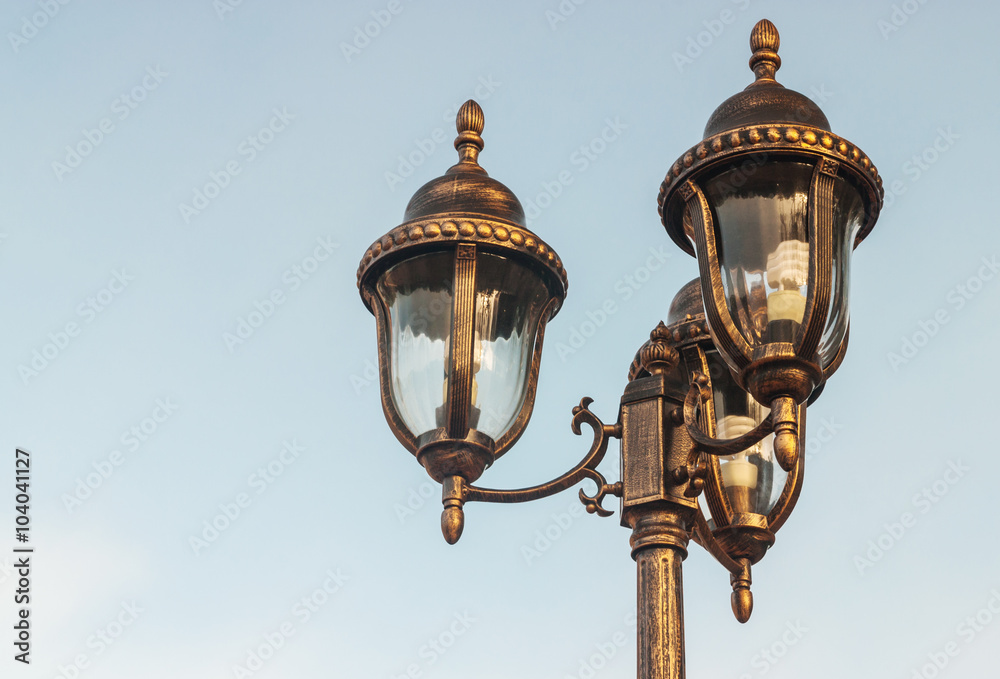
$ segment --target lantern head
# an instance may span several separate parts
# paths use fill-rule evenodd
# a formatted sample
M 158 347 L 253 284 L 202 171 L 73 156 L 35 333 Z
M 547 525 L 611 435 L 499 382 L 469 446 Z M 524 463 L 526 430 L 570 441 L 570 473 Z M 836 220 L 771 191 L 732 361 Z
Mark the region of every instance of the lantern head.
M 545 324 L 558 310 L 566 295 L 567 277 L 556 254 L 526 227 L 522 205 L 507 187 L 490 177 L 478 163 L 485 117 L 477 102 L 469 100 L 456 115 L 458 162 L 440 177 L 422 186 L 408 203 L 402 224 L 388 232 L 367 250 L 358 269 L 358 285 L 364 302 L 377 320 L 381 394 L 384 413 L 396 436 L 438 482 L 458 475 L 471 483 L 520 437 L 531 414 Z
M 825 115 L 812 100 L 777 83 L 773 77 L 780 65 L 778 32 L 770 21 L 762 20 L 752 29 L 750 66 L 757 79 L 746 89 L 725 101 L 709 118 L 704 139 L 674 162 L 661 187 L 658 203 L 662 222 L 675 243 L 698 259 L 708 325 L 718 350 L 738 381 L 759 403 L 772 408 L 776 399 L 791 399 L 795 405 L 805 402 L 839 365 L 846 350 L 849 320 L 849 265 L 852 251 L 873 228 L 882 204 L 882 182 L 872 162 L 858 147 L 833 133 Z

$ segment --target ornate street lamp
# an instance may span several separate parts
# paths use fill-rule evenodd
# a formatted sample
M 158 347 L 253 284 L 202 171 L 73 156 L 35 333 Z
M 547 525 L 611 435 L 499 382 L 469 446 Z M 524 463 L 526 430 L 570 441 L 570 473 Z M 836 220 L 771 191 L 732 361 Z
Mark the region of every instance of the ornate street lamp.
M 688 253 L 697 256 L 709 327 L 720 353 L 743 386 L 759 402 L 771 406 L 769 425 L 776 433 L 774 449 L 782 469 L 791 470 L 798 455 L 797 410 L 838 367 L 846 351 L 849 321 L 848 300 L 850 253 L 873 228 L 882 204 L 882 182 L 872 162 L 858 147 L 831 132 L 827 117 L 810 99 L 778 84 L 773 77 L 780 66 L 778 31 L 770 21 L 762 20 L 753 28 L 750 41 L 755 82 L 717 107 L 706 125 L 705 138 L 674 163 L 663 182 L 658 201 L 662 222 L 675 243 Z
M 614 424 L 605 424 L 589 410 L 589 397 L 573 410 L 573 432 L 586 422 L 594 432 L 591 448 L 578 464 L 555 480 L 528 488 L 501 491 L 473 484 L 522 434 L 532 411 L 545 324 L 558 310 L 566 294 L 566 275 L 556 254 L 526 227 L 517 197 L 478 166 L 484 120 L 478 103 L 467 101 L 457 116 L 459 163 L 417 191 L 407 207 L 403 222 L 369 247 L 357 272 L 362 298 L 377 320 L 382 405 L 393 433 L 442 487 L 442 531 L 449 544 L 460 539 L 466 502 L 514 503 L 550 496 L 589 478 L 597 485 L 594 494 L 578 493 L 588 512 L 610 516 L 602 502 L 609 494 L 621 498 L 621 523 L 633 530 L 630 542 L 638 574 L 639 678 L 684 678 L 681 566 L 692 536 L 730 572 L 733 614 L 744 623 L 752 612 L 751 567 L 765 555 L 794 506 L 802 486 L 806 407 L 841 361 L 846 350 L 848 267 L 851 250 L 872 228 L 881 204 L 880 179 L 867 157 L 832 133 L 824 115 L 810 100 L 776 84 L 778 32 L 764 19 L 751 34 L 755 83 L 720 106 L 709 121 L 705 140 L 676 162 L 660 189 L 660 210 L 666 230 L 681 247 L 698 258 L 701 276 L 678 292 L 667 315 L 635 356 Z M 610 484 L 598 470 L 611 438 L 621 439 L 621 480 Z
M 566 295 L 567 277 L 555 252 L 525 227 L 524 211 L 514 194 L 478 165 L 485 116 L 476 101 L 468 101 L 457 114 L 459 162 L 442 176 L 422 186 L 408 203 L 403 222 L 368 248 L 357 273 L 363 301 L 377 318 L 381 393 L 384 412 L 394 434 L 436 481 L 451 485 L 474 481 L 522 435 L 533 406 L 545 324 L 558 310 Z M 456 542 L 462 531 L 461 509 L 447 512 L 442 524 L 449 542 Z

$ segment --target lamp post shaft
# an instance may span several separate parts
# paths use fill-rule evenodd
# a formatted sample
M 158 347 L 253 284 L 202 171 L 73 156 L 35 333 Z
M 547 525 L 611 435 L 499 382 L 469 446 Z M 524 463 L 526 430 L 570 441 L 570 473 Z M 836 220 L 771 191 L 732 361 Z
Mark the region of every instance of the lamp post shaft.
M 685 679 L 682 577 L 682 563 L 687 554 L 688 528 L 694 515 L 690 508 L 665 502 L 640 507 L 626 517 L 634 528 L 630 543 L 637 570 L 638 679 Z

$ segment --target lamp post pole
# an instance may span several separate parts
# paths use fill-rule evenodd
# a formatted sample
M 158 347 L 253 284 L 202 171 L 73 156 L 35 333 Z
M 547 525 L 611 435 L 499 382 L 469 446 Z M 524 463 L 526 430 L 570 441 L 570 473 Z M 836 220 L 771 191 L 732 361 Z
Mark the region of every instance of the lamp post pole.
M 688 535 L 691 511 L 663 504 L 658 506 L 653 505 L 628 515 L 634 529 L 630 541 L 637 571 L 637 632 L 638 676 L 642 679 L 683 679 L 685 674 L 682 562 L 687 555 Z

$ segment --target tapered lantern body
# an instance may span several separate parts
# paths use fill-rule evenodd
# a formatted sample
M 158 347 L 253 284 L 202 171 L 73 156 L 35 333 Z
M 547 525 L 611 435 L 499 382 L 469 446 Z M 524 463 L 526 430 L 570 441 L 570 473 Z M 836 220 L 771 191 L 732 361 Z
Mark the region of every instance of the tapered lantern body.
M 775 158 L 745 177 L 741 166 L 727 164 L 704 179 L 704 196 L 712 216 L 720 275 L 726 307 L 743 340 L 752 347 L 777 343 L 793 344 L 803 330 L 810 287 L 814 287 L 814 299 L 821 296 L 815 287 L 828 284 L 826 309 L 812 311 L 825 317 L 823 324 L 813 318 L 819 338 L 815 359 L 821 368 L 831 367 L 847 334 L 849 269 L 851 250 L 865 219 L 865 203 L 860 191 L 845 177 L 831 175 L 829 196 L 817 196 L 811 205 L 810 195 L 816 168 L 815 163 Z M 810 212 L 828 211 L 830 219 L 828 233 L 810 233 Z M 825 264 L 829 271 L 810 276 L 810 253 L 821 249 L 829 255 Z
M 740 452 L 719 457 L 720 486 L 725 495 L 732 514 L 756 514 L 766 516 L 774 506 L 780 495 L 787 475 L 776 462 L 773 447 L 773 435 L 769 435 Z M 719 438 L 730 439 L 747 434 L 760 424 L 769 413 L 769 409 L 758 402 L 737 384 L 717 351 L 707 350 L 706 359 L 710 370 L 716 433 Z
M 774 433 L 768 435 L 735 452 L 716 456 L 710 460 L 710 472 L 705 494 L 710 513 L 707 519 L 713 535 L 728 556 L 738 561 L 745 559 L 751 564 L 756 563 L 773 543 L 775 531 L 788 517 L 800 490 L 804 471 L 804 460 L 800 455 L 789 471 L 783 469 L 776 454 Z M 750 433 L 769 416 L 770 410 L 739 385 L 728 366 L 714 347 L 704 347 L 704 363 L 708 368 L 711 402 L 706 414 L 712 417 L 715 435 L 720 439 L 732 440 Z M 805 404 L 796 407 L 799 443 L 805 440 Z
M 557 255 L 525 226 L 523 209 L 509 188 L 489 177 L 477 161 L 482 147 L 483 114 L 477 103 L 469 101 L 460 109 L 457 120 L 459 163 L 418 190 L 407 207 L 404 222 L 368 248 L 359 269 L 358 280 L 363 299 L 377 319 L 383 408 L 394 433 L 438 482 L 455 475 L 471 483 L 520 437 L 531 413 L 545 324 L 558 311 L 566 292 L 566 277 Z
M 463 249 L 419 255 L 388 268 L 377 284 L 377 292 L 388 313 L 390 388 L 393 402 L 408 429 L 420 438 L 440 429 L 449 429 L 464 439 L 463 427 L 477 430 L 497 441 L 509 431 L 524 403 L 535 341 L 550 294 L 538 273 L 516 261 L 488 252 L 467 252 Z M 461 346 L 455 326 L 456 289 L 468 284 L 472 292 L 471 347 Z M 462 388 L 459 402 L 450 400 L 451 388 L 464 378 L 468 383 L 468 398 Z M 458 355 L 468 351 L 470 356 L 452 355 L 452 346 Z
M 852 250 L 874 226 L 882 201 L 881 180 L 872 163 L 856 146 L 832 133 L 824 113 L 808 98 L 777 83 L 773 77 L 780 64 L 777 29 L 764 19 L 752 31 L 750 65 L 757 77 L 754 83 L 722 104 L 710 117 L 703 140 L 674 163 L 662 185 L 659 202 L 662 221 L 676 244 L 698 258 L 709 328 L 721 355 L 740 383 L 761 405 L 786 410 L 807 400 L 839 366 L 846 348 L 849 319 L 849 269 Z M 777 398 L 791 401 L 776 405 Z

